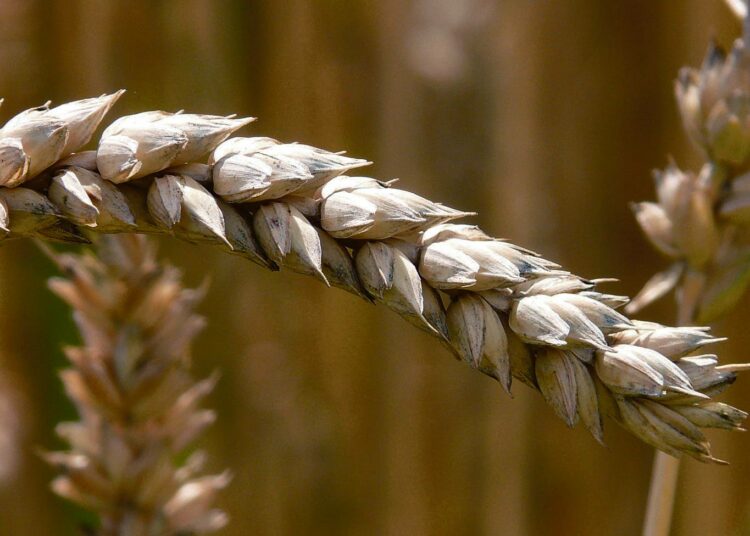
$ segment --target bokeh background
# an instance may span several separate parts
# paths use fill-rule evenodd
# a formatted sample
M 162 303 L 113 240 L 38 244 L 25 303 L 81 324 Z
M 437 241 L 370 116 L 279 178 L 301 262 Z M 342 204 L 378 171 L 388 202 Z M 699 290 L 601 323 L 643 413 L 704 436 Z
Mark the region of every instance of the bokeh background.
M 671 94 L 678 67 L 698 64 L 711 37 L 728 45 L 740 29 L 720 0 L 683 0 L 608 2 L 597 0 L 169 0 L 1 0 L 0 5 L 0 94 L 6 98 L 1 118 L 51 99 L 56 103 L 128 88 L 111 116 L 150 109 L 259 116 L 244 132 L 311 144 L 375 160 L 370 172 L 380 178 L 400 177 L 407 188 L 460 209 L 480 211 L 475 221 L 491 234 L 512 239 L 587 277 L 612 276 L 622 280 L 610 290 L 631 295 L 664 263 L 641 238 L 627 203 L 653 197 L 650 170 L 666 163 L 669 152 L 685 167 L 701 163 L 682 132 Z M 391 313 L 297 275 L 267 273 L 240 259 L 166 239 L 161 252 L 183 270 L 193 286 L 210 276 L 212 289 L 201 310 L 211 321 L 194 349 L 198 374 L 220 369 L 224 376 L 210 402 L 220 416 L 203 441 L 216 471 L 229 466 L 236 477 L 220 501 L 233 520 L 223 534 L 566 535 L 637 534 L 642 521 L 653 450 L 610 424 L 604 449 L 582 429 L 568 430 L 535 393 L 518 384 L 510 400 L 495 383 L 453 360 L 438 344 Z M 53 474 L 36 456 L 36 448 L 62 446 L 52 432 L 55 422 L 75 416 L 55 374 L 65 365 L 59 345 L 78 341 L 68 312 L 44 287 L 53 269 L 30 242 L 16 242 L 0 247 L 0 536 L 73 535 L 86 514 L 57 499 L 46 488 Z M 750 439 L 743 434 L 714 433 L 716 454 L 733 462 L 729 468 L 684 462 L 674 528 L 675 535 L 750 534 Z M 732 338 L 719 349 L 724 359 L 749 360 L 748 300 L 715 329 Z M 743 379 L 723 399 L 749 409 L 750 381 Z M 642 313 L 645 318 L 669 323 L 675 312 L 669 300 Z

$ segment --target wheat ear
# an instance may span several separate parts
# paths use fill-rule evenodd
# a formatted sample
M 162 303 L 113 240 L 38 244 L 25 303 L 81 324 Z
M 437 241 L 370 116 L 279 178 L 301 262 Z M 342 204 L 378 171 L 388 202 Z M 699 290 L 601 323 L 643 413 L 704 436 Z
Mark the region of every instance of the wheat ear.
M 744 294 L 750 279 L 750 234 L 746 231 L 750 220 L 750 115 L 746 104 L 750 98 L 750 22 L 747 17 L 747 4 L 741 0 L 727 0 L 727 4 L 744 20 L 744 39 L 737 40 L 728 54 L 716 45 L 711 45 L 701 69 L 682 68 L 674 89 L 686 132 L 704 154 L 706 161 L 699 173 L 683 172 L 673 162 L 663 171 L 654 172 L 658 201 L 634 204 L 636 218 L 654 247 L 672 261 L 671 267 L 651 278 L 625 310 L 632 313 L 675 290 L 678 306 L 677 323 L 709 322 L 728 312 Z M 679 461 L 660 452 L 655 457 L 644 525 L 643 536 L 665 536 L 669 533 L 679 470 Z
M 135 235 L 112 235 L 99 238 L 95 255 L 50 254 L 66 277 L 51 279 L 48 286 L 74 309 L 74 318 L 83 339 L 83 346 L 65 349 L 73 367 L 61 373 L 66 391 L 77 407 L 81 420 L 59 424 L 56 432 L 70 444 L 70 451 L 45 453 L 45 458 L 63 473 L 52 482 L 53 491 L 97 513 L 101 521 L 100 536 L 169 536 L 210 532 L 224 526 L 228 516 L 212 506 L 216 493 L 228 483 L 229 474 L 199 476 L 204 455 L 199 451 L 190 455 L 185 463 L 176 463 L 187 447 L 215 417 L 214 412 L 199 408 L 200 400 L 214 388 L 216 376 L 196 382 L 189 373 L 189 346 L 205 322 L 193 311 L 203 291 L 182 288 L 177 270 L 157 263 L 153 249 L 144 237 Z
M 631 320 L 616 310 L 628 299 L 599 291 L 601 281 L 578 277 L 529 250 L 489 236 L 475 226 L 447 223 L 469 215 L 372 178 L 343 174 L 370 162 L 300 144 L 284 143 L 265 137 L 228 137 L 251 119 L 152 111 L 119 118 L 104 130 L 96 150 L 75 154 L 117 98 L 119 93 L 53 107 L 46 106 L 16 115 L 0 131 L 0 224 L 10 237 L 29 236 L 68 241 L 87 241 L 81 229 L 109 233 L 169 233 L 188 241 L 213 244 L 271 269 L 286 267 L 393 309 L 408 321 L 441 340 L 459 359 L 497 380 L 509 392 L 513 377 L 540 391 L 556 413 L 571 427 L 580 422 L 601 442 L 603 435 L 603 415 L 608 415 L 644 441 L 675 456 L 685 453 L 702 461 L 715 461 L 701 427 L 739 429 L 746 413 L 709 399 L 736 380 L 733 368 L 719 368 L 714 354 L 692 355 L 705 346 L 720 341 L 703 328 L 669 327 Z

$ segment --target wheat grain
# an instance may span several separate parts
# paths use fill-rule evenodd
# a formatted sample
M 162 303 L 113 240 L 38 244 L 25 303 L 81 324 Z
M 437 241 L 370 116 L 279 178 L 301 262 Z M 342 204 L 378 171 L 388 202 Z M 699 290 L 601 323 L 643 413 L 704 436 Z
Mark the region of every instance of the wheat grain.
M 18 162 L 7 166 L 15 188 L 0 188 L 0 222 L 8 237 L 29 236 L 67 241 L 87 241 L 83 230 L 130 233 L 169 233 L 190 242 L 210 243 L 271 269 L 284 268 L 303 273 L 390 308 L 447 344 L 459 359 L 496 379 L 510 391 L 513 376 L 537 389 L 571 427 L 579 420 L 600 440 L 604 413 L 650 444 L 673 454 L 683 452 L 703 461 L 715 461 L 699 428 L 727 417 L 737 429 L 745 413 L 725 410 L 707 399 L 733 382 L 735 372 L 718 369 L 715 361 L 664 355 L 666 341 L 689 352 L 719 340 L 687 330 L 634 322 L 615 310 L 628 299 L 599 292 L 601 280 L 589 280 L 573 275 L 534 252 L 488 236 L 475 226 L 445 223 L 472 213 L 455 210 L 369 177 L 351 177 L 343 174 L 370 162 L 303 145 L 281 143 L 266 137 L 223 139 L 248 120 L 201 115 L 150 112 L 122 118 L 105 130 L 96 150 L 65 156 L 67 149 L 54 153 L 63 158 L 36 175 L 15 173 L 34 151 L 46 153 L 43 141 L 54 124 L 57 138 L 82 139 L 99 117 L 88 110 L 109 108 L 118 94 L 67 105 L 67 109 L 85 109 L 92 119 L 59 123 L 57 109 L 40 108 L 33 113 L 34 123 L 22 130 L 26 113 L 12 120 L 10 134 L 0 129 L 0 142 Z M 701 409 L 684 413 L 677 428 L 673 422 L 684 408 Z M 718 411 L 716 420 L 704 417 Z
M 99 514 L 101 525 L 98 535 L 126 536 L 170 535 L 211 532 L 225 525 L 228 516 L 212 506 L 216 493 L 228 483 L 229 474 L 198 476 L 204 455 L 197 451 L 181 467 L 174 461 L 215 417 L 212 411 L 199 409 L 200 400 L 213 390 L 216 376 L 195 383 L 189 374 L 188 348 L 194 335 L 203 327 L 203 320 L 193 312 L 202 292 L 181 288 L 177 270 L 159 265 L 145 237 L 135 235 L 112 235 L 101 238 L 96 256 L 50 254 L 67 277 L 50 279 L 50 288 L 74 309 L 74 318 L 83 338 L 83 346 L 65 350 L 73 366 L 61 374 L 67 393 L 79 409 L 80 421 L 59 424 L 58 434 L 70 444 L 70 451 L 45 453 L 45 458 L 63 473 L 52 482 L 53 491 Z

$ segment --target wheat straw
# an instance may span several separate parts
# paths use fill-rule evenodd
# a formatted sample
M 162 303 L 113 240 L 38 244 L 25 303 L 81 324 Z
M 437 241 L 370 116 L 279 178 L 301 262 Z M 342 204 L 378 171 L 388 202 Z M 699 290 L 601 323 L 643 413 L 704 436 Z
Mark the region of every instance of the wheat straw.
M 0 489 L 11 486 L 20 471 L 23 455 L 22 443 L 25 435 L 24 416 L 24 408 L 27 402 L 20 391 L 18 385 L 18 378 L 7 370 L 2 370 L 2 376 L 0 376 L 0 428 L 1 432 L 0 437 Z

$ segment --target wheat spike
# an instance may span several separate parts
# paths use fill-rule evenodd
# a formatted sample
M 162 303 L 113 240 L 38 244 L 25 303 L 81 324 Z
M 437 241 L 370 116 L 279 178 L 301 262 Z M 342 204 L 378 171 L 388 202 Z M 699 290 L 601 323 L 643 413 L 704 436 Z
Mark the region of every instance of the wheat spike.
M 678 322 L 709 322 L 728 312 L 740 299 L 750 281 L 750 234 L 746 233 L 750 217 L 747 179 L 750 168 L 750 118 L 746 103 L 750 95 L 750 52 L 750 20 L 747 16 L 747 0 L 726 0 L 727 4 L 738 17 L 743 18 L 744 38 L 736 40 L 729 54 L 712 43 L 700 69 L 682 68 L 675 84 L 675 92 L 685 131 L 704 154 L 706 162 L 698 173 L 682 171 L 673 161 L 662 171 L 654 171 L 657 201 L 633 204 L 635 216 L 645 234 L 655 248 L 673 262 L 670 267 L 652 277 L 625 310 L 632 313 L 675 290 Z M 618 334 L 621 342 L 627 341 L 644 343 L 675 359 L 695 389 L 710 394 L 712 382 L 721 382 L 722 371 L 717 367 L 706 376 L 692 368 L 694 363 L 716 363 L 712 356 L 680 357 L 681 352 L 695 350 L 712 339 L 705 331 L 691 329 L 673 330 L 658 329 L 648 336 L 625 332 Z M 665 536 L 669 532 L 678 474 L 678 462 L 658 452 L 654 464 L 643 533 L 647 536 Z M 664 421 L 671 429 L 689 437 L 699 438 L 687 424 L 702 426 L 708 423 L 721 428 L 722 409 L 713 402 L 672 408 L 666 413 L 663 407 L 634 408 L 626 401 L 618 400 L 618 406 L 628 422 L 648 424 L 655 419 Z M 701 416 L 705 408 L 711 408 L 711 417 L 704 421 Z M 641 438 L 655 444 L 646 433 Z M 738 427 L 740 421 L 736 421 L 728 427 Z
M 214 412 L 199 408 L 200 401 L 214 388 L 215 376 L 196 382 L 190 377 L 188 351 L 192 339 L 205 322 L 193 312 L 203 292 L 182 288 L 177 270 L 157 264 L 152 247 L 142 235 L 104 235 L 99 242 L 96 256 L 49 253 L 66 276 L 50 280 L 49 287 L 73 308 L 75 320 L 83 339 L 83 346 L 65 349 L 73 367 L 61 373 L 67 394 L 77 406 L 81 420 L 59 424 L 57 433 L 70 444 L 70 451 L 44 453 L 45 459 L 62 471 L 52 484 L 54 492 L 99 514 L 101 536 L 133 536 L 193 534 L 211 532 L 227 524 L 227 515 L 213 507 L 215 494 L 229 482 L 229 474 L 200 476 L 203 453 L 193 453 L 184 464 L 177 465 L 175 459 L 215 418 Z
M 678 346 L 681 356 L 720 339 L 697 336 L 695 331 L 636 323 L 615 310 L 628 299 L 600 292 L 601 280 L 588 280 L 574 275 L 532 251 L 489 236 L 474 226 L 449 222 L 471 214 L 451 208 L 372 178 L 344 174 L 370 162 L 300 144 L 281 143 L 268 137 L 225 138 L 248 121 L 214 116 L 147 112 L 119 119 L 105 130 L 96 150 L 66 156 L 34 176 L 16 172 L 33 145 L 24 136 L 0 139 L 0 144 L 18 159 L 0 193 L 0 221 L 7 237 L 26 236 L 82 243 L 90 230 L 108 233 L 168 233 L 184 240 L 212 244 L 270 269 L 289 268 L 388 307 L 447 344 L 457 357 L 510 388 L 514 377 L 539 390 L 571 427 L 580 419 L 600 441 L 602 417 L 606 413 L 642 439 L 669 453 L 685 453 L 703 461 L 715 461 L 698 427 L 730 418 L 737 429 L 744 413 L 726 410 L 707 399 L 733 382 L 735 373 L 717 369 L 716 361 L 677 357 L 671 349 Z M 37 152 L 47 135 L 51 145 L 58 142 L 48 132 L 72 130 L 84 121 L 66 123 L 55 116 L 26 128 Z M 99 98 L 100 108 L 108 108 L 119 94 Z M 675 429 L 673 412 L 693 424 Z M 23 113 L 10 123 L 25 123 Z M 704 415 L 721 412 L 714 420 Z
M 729 52 L 712 43 L 700 68 L 682 68 L 675 84 L 675 93 L 685 129 L 690 138 L 703 152 L 706 162 L 698 173 L 681 170 L 673 161 L 664 170 L 654 172 L 657 201 L 634 204 L 633 208 L 639 224 L 652 245 L 673 262 L 668 269 L 652 278 L 628 307 L 628 312 L 634 312 L 677 288 L 683 316 L 705 324 L 728 312 L 744 293 L 750 281 L 750 236 L 746 231 L 750 218 L 750 114 L 744 104 L 750 97 L 750 53 L 746 39 L 737 39 Z M 746 9 L 744 2 L 729 2 L 738 13 Z

